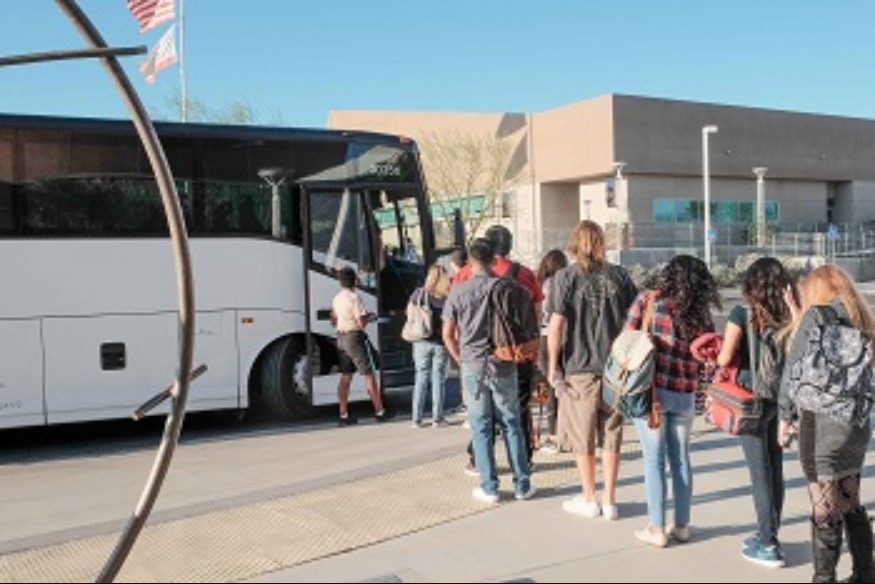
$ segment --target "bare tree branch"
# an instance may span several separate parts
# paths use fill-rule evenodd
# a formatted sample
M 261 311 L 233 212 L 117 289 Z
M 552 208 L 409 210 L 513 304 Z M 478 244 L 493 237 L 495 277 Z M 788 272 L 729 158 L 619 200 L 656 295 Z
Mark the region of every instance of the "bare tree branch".
M 480 134 L 455 131 L 441 133 L 433 132 L 418 138 L 425 173 L 433 203 L 442 204 L 450 208 L 461 208 L 469 239 L 475 238 L 486 222 L 494 218 L 504 202 L 505 195 L 512 191 L 519 178 L 519 172 L 511 168 L 513 147 L 509 139 L 496 137 L 486 133 Z M 482 208 L 476 209 L 473 202 L 482 198 Z

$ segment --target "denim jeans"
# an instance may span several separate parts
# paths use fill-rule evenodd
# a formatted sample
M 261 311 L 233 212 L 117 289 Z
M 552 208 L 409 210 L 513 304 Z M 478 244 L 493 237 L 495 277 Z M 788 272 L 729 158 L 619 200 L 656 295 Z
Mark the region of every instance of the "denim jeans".
M 761 424 L 756 434 L 741 436 L 742 446 L 749 470 L 760 539 L 766 546 L 777 545 L 785 496 L 785 488 L 783 468 L 783 451 L 779 442 L 778 431 L 779 421 L 777 404 L 773 402 L 764 402 Z
M 481 479 L 481 487 L 487 494 L 497 494 L 499 485 L 495 455 L 494 428 L 496 424 L 500 427 L 505 440 L 509 465 L 513 471 L 516 494 L 524 494 L 530 490 L 530 471 L 521 424 L 520 406 L 518 396 L 518 381 L 516 371 L 502 378 L 462 364 L 462 382 L 468 410 L 468 418 L 471 428 L 476 465 Z
M 635 426 L 641 443 L 645 467 L 645 482 L 647 501 L 651 525 L 658 528 L 666 526 L 666 509 L 667 491 L 666 458 L 671 469 L 673 488 L 675 524 L 679 526 L 686 526 L 690 524 L 693 486 L 693 476 L 690 458 L 690 436 L 695 412 L 681 413 L 663 411 L 660 429 L 653 430 L 649 428 L 647 419 L 635 419 Z
M 423 418 L 426 396 L 430 386 L 432 399 L 433 421 L 443 420 L 444 414 L 444 405 L 446 393 L 446 380 L 449 361 L 449 353 L 443 345 L 426 341 L 414 343 L 413 348 L 416 371 L 416 376 L 413 397 L 412 418 L 414 422 L 421 422 Z

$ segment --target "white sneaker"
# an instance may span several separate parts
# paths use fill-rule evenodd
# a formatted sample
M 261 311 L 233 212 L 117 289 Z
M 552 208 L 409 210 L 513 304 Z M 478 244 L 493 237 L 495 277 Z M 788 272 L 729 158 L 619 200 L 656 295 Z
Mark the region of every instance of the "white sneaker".
M 520 501 L 524 501 L 528 500 L 532 498 L 537 494 L 538 490 L 535 486 L 530 484 L 528 491 L 521 493 L 517 493 L 515 496 L 516 500 Z
M 603 518 L 607 521 L 617 521 L 619 517 L 619 514 L 617 505 L 602 505 L 602 514 Z
M 476 487 L 472 492 L 472 496 L 479 501 L 491 505 L 495 505 L 499 503 L 500 497 L 496 492 L 491 494 L 484 491 L 481 487 Z
M 570 514 L 576 515 L 591 519 L 599 517 L 602 513 L 602 510 L 597 502 L 587 503 L 582 495 L 578 495 L 571 499 L 564 501 L 562 505 L 564 511 Z

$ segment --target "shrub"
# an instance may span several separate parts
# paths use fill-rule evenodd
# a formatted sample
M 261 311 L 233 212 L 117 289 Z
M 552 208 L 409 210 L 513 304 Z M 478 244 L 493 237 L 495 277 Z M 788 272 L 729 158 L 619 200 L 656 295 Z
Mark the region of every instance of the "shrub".
M 712 267 L 711 272 L 720 287 L 725 288 L 735 287 L 738 285 L 739 277 L 739 272 L 735 267 L 731 267 L 723 264 L 717 264 Z

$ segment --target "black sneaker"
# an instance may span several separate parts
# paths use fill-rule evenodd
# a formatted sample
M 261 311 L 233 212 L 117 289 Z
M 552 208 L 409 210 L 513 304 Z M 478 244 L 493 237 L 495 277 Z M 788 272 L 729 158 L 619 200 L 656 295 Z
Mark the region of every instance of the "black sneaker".
M 375 415 L 375 419 L 377 423 L 384 423 L 389 421 L 393 417 L 391 413 L 384 409 L 383 411 Z
M 338 425 L 341 427 L 345 427 L 354 425 L 358 424 L 357 418 L 347 415 L 348 416 L 343 416 L 339 418 Z

